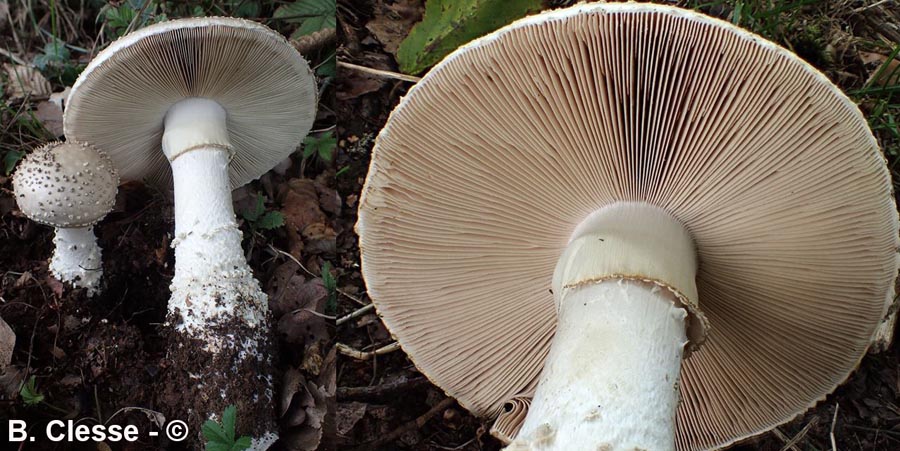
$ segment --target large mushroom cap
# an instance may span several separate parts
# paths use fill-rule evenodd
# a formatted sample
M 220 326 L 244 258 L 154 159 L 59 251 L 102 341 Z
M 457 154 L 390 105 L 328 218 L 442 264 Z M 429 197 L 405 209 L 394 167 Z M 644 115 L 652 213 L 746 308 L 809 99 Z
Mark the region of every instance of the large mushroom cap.
M 709 449 L 733 443 L 791 419 L 831 392 L 856 367 L 885 311 L 896 271 L 898 224 L 888 169 L 859 109 L 819 72 L 784 49 L 722 21 L 675 8 L 644 4 L 600 4 L 573 7 L 527 18 L 462 48 L 440 63 L 402 100 L 377 140 L 361 204 L 358 229 L 367 289 L 390 330 L 423 373 L 476 414 L 496 415 L 505 401 L 532 393 L 556 325 L 551 280 L 555 265 L 577 225 L 595 210 L 618 201 L 642 201 L 661 207 L 685 225 L 697 246 L 699 305 L 711 325 L 706 342 L 683 365 L 677 424 L 677 449 Z
M 52 142 L 27 155 L 19 165 L 13 180 L 17 203 L 21 211 L 33 221 L 55 227 L 73 228 L 93 225 L 107 215 L 114 205 L 119 178 L 109 158 L 90 145 L 74 142 Z
M 235 154 L 230 166 L 230 177 L 233 187 L 240 186 L 262 175 L 293 152 L 310 129 L 315 117 L 317 93 L 315 79 L 306 61 L 282 36 L 261 24 L 241 19 L 212 17 L 176 20 L 149 26 L 119 39 L 98 55 L 87 67 L 73 86 L 67 105 L 64 123 L 66 137 L 94 143 L 108 152 L 124 180 L 143 180 L 163 186 L 171 185 L 170 165 L 161 149 L 164 119 L 170 107 L 183 99 L 197 97 L 213 100 L 226 109 L 229 137 Z

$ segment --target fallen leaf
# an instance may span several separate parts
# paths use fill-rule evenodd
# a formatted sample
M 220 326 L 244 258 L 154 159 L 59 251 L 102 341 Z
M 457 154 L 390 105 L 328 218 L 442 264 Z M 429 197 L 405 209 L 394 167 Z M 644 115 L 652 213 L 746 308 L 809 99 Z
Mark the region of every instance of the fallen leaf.
M 269 306 L 275 318 L 279 318 L 286 313 L 300 309 L 310 309 L 314 311 L 323 311 L 325 301 L 328 295 L 321 278 L 306 279 L 294 262 L 289 261 L 282 264 L 275 271 L 268 284 L 267 291 L 269 298 Z
M 3 370 L 11 364 L 14 349 L 16 340 L 16 335 L 10 326 L 0 317 L 0 370 Z
M 896 84 L 900 81 L 900 62 L 895 58 L 888 61 L 888 56 L 877 53 L 860 51 L 859 55 L 869 72 L 869 78 L 864 85 L 869 86 L 875 85 L 882 86 L 888 86 Z
M 346 436 L 355 426 L 360 419 L 362 419 L 366 412 L 367 404 L 359 402 L 351 402 L 349 403 L 339 403 L 337 407 L 337 413 L 336 417 L 337 423 L 337 432 L 339 435 Z
M 48 101 L 40 101 L 34 113 L 36 118 L 41 122 L 45 129 L 51 133 L 55 137 L 61 137 L 63 134 L 63 109 L 55 103 Z
M 374 18 L 367 23 L 366 27 L 383 46 L 384 50 L 392 55 L 396 55 L 398 48 L 403 40 L 410 32 L 414 24 L 421 20 L 424 12 L 423 2 L 416 0 L 399 0 L 392 2 L 387 2 L 383 0 L 376 0 L 374 7 Z
M 52 92 L 51 85 L 37 69 L 28 66 L 16 65 L 6 63 L 2 66 L 6 74 L 7 83 L 6 90 L 8 100 L 14 101 L 23 99 L 28 96 L 35 97 L 48 97 Z
M 339 101 L 345 101 L 354 99 L 358 97 L 378 90 L 385 86 L 386 82 L 383 78 L 380 78 L 373 75 L 362 74 L 357 72 L 343 71 L 339 80 L 339 86 L 336 92 L 336 96 Z

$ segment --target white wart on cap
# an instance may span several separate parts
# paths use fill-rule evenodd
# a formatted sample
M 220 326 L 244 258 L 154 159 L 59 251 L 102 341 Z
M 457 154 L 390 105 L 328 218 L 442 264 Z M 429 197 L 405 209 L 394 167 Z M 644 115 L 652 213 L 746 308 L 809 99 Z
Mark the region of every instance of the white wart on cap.
M 782 48 L 724 22 L 688 11 L 656 5 L 607 3 L 576 6 L 527 18 L 459 49 L 431 71 L 400 103 L 376 141 L 357 224 L 367 289 L 386 324 L 420 370 L 475 414 L 497 417 L 510 402 L 496 434 L 514 440 L 510 449 L 714 449 L 759 434 L 798 415 L 833 391 L 858 364 L 885 312 L 897 271 L 898 223 L 889 170 L 858 108 L 818 71 Z M 682 363 L 681 349 L 687 340 L 699 347 Z
M 117 191 L 118 176 L 109 158 L 92 146 L 76 142 L 52 142 L 27 155 L 19 165 L 13 179 L 13 185 L 18 205 L 21 211 L 32 220 L 57 228 L 54 242 L 56 246 L 50 265 L 51 272 L 61 281 L 71 283 L 77 287 L 86 287 L 91 295 L 97 290 L 102 276 L 101 250 L 93 233 L 93 226 L 103 218 L 113 208 Z

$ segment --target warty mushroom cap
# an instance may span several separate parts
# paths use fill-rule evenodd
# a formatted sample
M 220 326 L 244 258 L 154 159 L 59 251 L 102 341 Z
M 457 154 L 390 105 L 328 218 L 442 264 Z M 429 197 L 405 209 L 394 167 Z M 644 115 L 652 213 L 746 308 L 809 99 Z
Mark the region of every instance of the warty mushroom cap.
M 401 101 L 377 139 L 360 205 L 357 228 L 367 289 L 387 327 L 422 372 L 476 415 L 498 415 L 505 402 L 532 395 L 554 333 L 556 312 L 550 288 L 554 267 L 577 226 L 594 211 L 617 202 L 637 201 L 659 206 L 685 225 L 696 246 L 699 309 L 710 319 L 707 341 L 683 363 L 676 437 L 678 450 L 709 449 L 728 445 L 784 423 L 824 398 L 856 368 L 889 301 L 897 269 L 898 222 L 889 173 L 877 144 L 858 108 L 820 72 L 788 51 L 723 21 L 673 7 L 648 4 L 601 3 L 576 6 L 529 17 L 460 48 L 431 70 Z M 507 421 L 500 425 L 507 435 L 518 428 Z M 509 405 L 521 411 L 522 401 Z
M 69 142 L 50 142 L 29 154 L 20 162 L 12 180 L 17 203 L 21 211 L 33 221 L 46 225 L 64 228 L 87 227 L 100 221 L 114 206 L 119 179 L 112 163 L 106 155 L 87 143 Z
M 203 98 L 215 101 L 225 109 L 233 159 L 229 167 L 232 187 L 238 187 L 262 175 L 293 152 L 308 132 L 315 118 L 317 97 L 316 81 L 307 62 L 280 34 L 258 23 L 238 18 L 208 17 L 175 20 L 152 25 L 122 37 L 99 54 L 84 70 L 72 88 L 64 118 L 66 137 L 93 143 L 107 152 L 124 180 L 144 180 L 162 187 L 171 187 L 171 168 L 161 149 L 165 115 L 171 106 L 186 98 Z

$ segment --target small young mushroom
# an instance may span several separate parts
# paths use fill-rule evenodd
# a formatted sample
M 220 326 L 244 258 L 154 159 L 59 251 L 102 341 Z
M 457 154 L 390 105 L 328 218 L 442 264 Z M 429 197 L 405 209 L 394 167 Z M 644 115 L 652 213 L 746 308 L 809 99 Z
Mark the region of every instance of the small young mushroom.
M 722 448 L 790 420 L 824 398 L 857 367 L 891 301 L 897 270 L 898 222 L 890 172 L 861 111 L 823 75 L 790 52 L 726 22 L 678 8 L 642 3 L 591 3 L 529 17 L 462 47 L 429 72 L 400 102 L 377 139 L 360 204 L 358 230 L 366 288 L 384 322 L 422 373 L 476 414 L 501 418 L 495 432 L 517 450 L 701 450 Z
M 295 151 L 316 118 L 317 82 L 307 62 L 280 34 L 258 23 L 240 19 L 211 17 L 170 21 L 149 26 L 121 38 L 102 52 L 88 65 L 73 86 L 64 118 L 65 135 L 104 147 L 125 180 L 143 180 L 167 188 L 174 183 L 175 234 L 175 264 L 167 322 L 173 329 L 168 348 L 169 369 L 163 378 L 163 398 L 186 400 L 169 414 L 186 421 L 199 434 L 201 423 L 233 404 L 238 408 L 238 430 L 254 437 L 254 449 L 262 449 L 277 439 L 273 403 L 271 320 L 266 297 L 247 262 L 241 245 L 242 237 L 233 211 L 231 190 L 261 176 Z
M 54 252 L 49 267 L 55 277 L 76 287 L 85 287 L 89 296 L 99 291 L 102 275 L 101 249 L 96 241 L 93 228 L 114 206 L 119 178 L 112 164 L 106 155 L 88 144 L 70 141 L 49 143 L 28 155 L 19 165 L 13 179 L 14 192 L 20 210 L 33 221 L 56 228 Z

